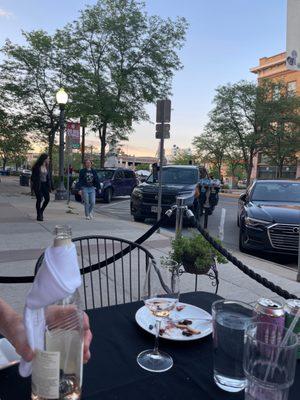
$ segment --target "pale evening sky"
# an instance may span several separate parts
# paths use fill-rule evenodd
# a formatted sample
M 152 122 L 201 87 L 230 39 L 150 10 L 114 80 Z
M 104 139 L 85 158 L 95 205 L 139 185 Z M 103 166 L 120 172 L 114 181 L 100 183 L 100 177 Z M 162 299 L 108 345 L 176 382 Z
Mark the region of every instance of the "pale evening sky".
M 171 137 L 166 143 L 167 151 L 174 144 L 183 148 L 190 147 L 193 137 L 199 134 L 207 119 L 207 113 L 211 108 L 215 88 L 220 85 L 244 79 L 255 79 L 254 75 L 249 72 L 249 68 L 257 65 L 259 57 L 268 56 L 285 51 L 286 7 L 286 0 L 146 0 L 146 6 L 149 14 L 157 14 L 163 17 L 185 16 L 189 24 L 186 43 L 180 54 L 184 69 L 176 73 L 173 83 Z M 22 42 L 21 30 L 28 31 L 42 28 L 51 33 L 76 17 L 85 4 L 94 4 L 96 0 L 0 0 L 0 47 L 7 37 L 14 42 Z M 134 132 L 124 147 L 124 151 L 138 155 L 154 155 L 159 142 L 155 139 L 154 125 L 143 122 L 134 126 Z M 155 115 L 155 105 L 146 107 L 153 122 Z M 92 142 L 97 142 L 96 138 L 91 138 Z

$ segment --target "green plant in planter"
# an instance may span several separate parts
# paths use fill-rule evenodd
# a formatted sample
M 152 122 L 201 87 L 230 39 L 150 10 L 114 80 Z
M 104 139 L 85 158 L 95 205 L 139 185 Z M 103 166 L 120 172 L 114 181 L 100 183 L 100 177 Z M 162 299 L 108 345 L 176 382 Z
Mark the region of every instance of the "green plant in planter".
M 182 237 L 173 240 L 171 244 L 172 250 L 169 255 L 169 259 L 176 262 L 184 267 L 186 271 L 191 273 L 198 274 L 205 274 L 214 266 L 216 261 L 219 263 L 227 263 L 226 257 L 224 257 L 208 243 L 202 235 L 193 234 L 191 237 Z

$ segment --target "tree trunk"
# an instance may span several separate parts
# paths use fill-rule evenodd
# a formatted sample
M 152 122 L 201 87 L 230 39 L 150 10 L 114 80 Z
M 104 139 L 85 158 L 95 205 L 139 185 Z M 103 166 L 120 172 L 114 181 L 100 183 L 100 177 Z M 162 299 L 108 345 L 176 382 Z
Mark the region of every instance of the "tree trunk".
M 7 158 L 5 157 L 3 157 L 3 171 L 5 171 L 6 164 L 7 162 Z
M 250 184 L 251 176 L 253 165 L 253 154 L 250 154 L 246 172 L 247 172 L 247 188 Z
M 276 178 L 282 178 L 283 168 L 284 161 L 282 159 L 279 164 L 278 173 L 278 177 Z
M 104 168 L 105 160 L 105 154 L 106 140 L 107 122 L 103 123 L 102 127 L 99 127 L 99 131 L 100 147 L 100 168 Z

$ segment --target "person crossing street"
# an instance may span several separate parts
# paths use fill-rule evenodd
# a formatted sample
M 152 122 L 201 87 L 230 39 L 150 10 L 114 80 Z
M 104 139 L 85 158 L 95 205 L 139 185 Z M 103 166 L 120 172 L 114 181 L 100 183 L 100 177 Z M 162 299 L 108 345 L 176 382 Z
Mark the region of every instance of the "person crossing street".
M 86 159 L 84 163 L 84 168 L 80 170 L 79 177 L 79 182 L 78 184 L 80 189 L 78 193 L 83 198 L 85 211 L 85 217 L 89 220 L 93 218 L 93 211 L 95 203 L 96 197 L 96 191 L 100 190 L 100 184 L 98 176 L 96 171 L 92 167 L 92 163 L 90 159 Z

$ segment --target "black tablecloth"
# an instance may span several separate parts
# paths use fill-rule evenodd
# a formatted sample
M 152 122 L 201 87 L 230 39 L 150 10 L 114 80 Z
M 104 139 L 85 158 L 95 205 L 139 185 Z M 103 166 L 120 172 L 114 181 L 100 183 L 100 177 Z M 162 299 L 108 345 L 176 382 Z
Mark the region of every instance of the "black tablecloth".
M 198 341 L 184 342 L 173 342 L 165 340 L 160 340 L 160 348 L 171 354 L 174 360 L 174 367 L 165 373 L 150 373 L 140 368 L 135 361 L 138 353 L 153 346 L 155 338 L 137 326 L 134 316 L 136 311 L 143 303 L 139 302 L 123 305 L 110 307 L 89 311 L 90 321 L 94 337 L 91 348 L 92 356 L 90 361 L 84 368 L 83 399 L 98 400 L 125 400 L 129 399 L 154 400 L 226 400 L 239 400 L 244 398 L 243 392 L 236 394 L 227 393 L 218 388 L 213 381 L 212 338 L 209 336 Z M 30 379 L 22 379 L 18 375 L 16 366 L 0 372 L 0 400 L 25 400 L 30 399 Z M 215 295 L 203 292 L 185 294 L 181 296 L 181 301 L 193 304 L 211 312 L 211 303 L 220 297 Z M 299 400 L 300 388 L 300 362 L 298 362 L 294 386 L 290 390 L 289 400 Z

